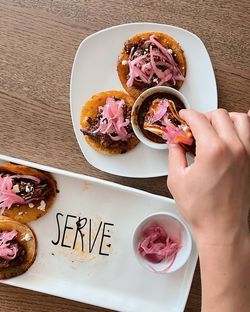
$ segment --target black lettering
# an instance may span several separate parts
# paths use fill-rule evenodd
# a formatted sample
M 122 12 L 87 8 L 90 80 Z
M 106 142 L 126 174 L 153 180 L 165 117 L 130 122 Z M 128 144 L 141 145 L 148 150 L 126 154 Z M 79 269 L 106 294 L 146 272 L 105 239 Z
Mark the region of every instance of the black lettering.
M 84 248 L 84 244 L 83 239 L 84 235 L 81 231 L 85 226 L 87 222 L 87 218 L 81 218 L 79 217 L 77 222 L 76 223 L 77 227 L 74 241 L 73 248 L 74 249 L 75 249 L 76 239 L 77 241 L 78 232 L 80 233 L 81 241 L 81 247 L 83 252 Z M 85 224 L 81 225 L 81 221 L 83 221 L 84 219 L 84 223 Z
M 59 220 L 59 216 L 63 216 L 63 214 L 61 213 L 57 213 L 56 216 L 57 223 L 58 233 L 58 237 L 56 242 L 55 243 L 52 239 L 51 243 L 52 241 L 52 244 L 57 245 L 59 243 L 60 239 L 60 227 Z
M 102 252 L 102 247 L 104 239 L 104 237 L 106 237 L 110 238 L 111 236 L 107 234 L 105 234 L 105 229 L 106 225 L 109 226 L 114 226 L 114 224 L 108 223 L 105 222 L 103 228 L 102 237 L 100 245 L 99 254 L 101 255 L 108 256 L 110 255 Z M 109 233 L 109 230 L 108 231 Z
M 63 235 L 62 240 L 61 246 L 64 247 L 71 248 L 71 246 L 67 245 L 64 244 L 64 240 L 66 231 L 68 229 L 74 229 L 71 227 L 67 226 L 68 218 L 77 218 L 76 216 L 68 215 L 67 216 L 65 222 Z
M 92 246 L 91 243 L 91 220 L 90 218 L 89 225 L 90 223 L 89 228 L 89 253 L 91 253 L 93 249 L 96 242 L 96 240 L 100 231 L 102 224 L 102 220 L 99 226 L 95 237 Z

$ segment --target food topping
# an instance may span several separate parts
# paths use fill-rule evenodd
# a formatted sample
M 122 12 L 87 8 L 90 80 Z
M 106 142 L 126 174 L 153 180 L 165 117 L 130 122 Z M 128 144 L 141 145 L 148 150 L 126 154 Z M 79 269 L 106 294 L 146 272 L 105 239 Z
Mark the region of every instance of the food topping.
M 25 253 L 25 251 L 18 241 L 17 238 L 17 231 L 13 230 L 12 231 L 8 231 L 0 232 L 0 269 L 2 268 L 6 268 L 10 266 L 19 265 L 23 260 Z
M 129 73 L 127 82 L 127 86 L 130 87 L 134 86 L 138 88 L 142 88 L 155 86 L 160 85 L 169 84 L 175 85 L 177 80 L 184 80 L 184 77 L 181 72 L 176 61 L 175 61 L 172 48 L 171 50 L 161 45 L 161 44 L 157 39 L 155 35 L 151 35 L 149 40 L 141 40 L 136 43 L 134 43 L 127 41 L 124 47 L 125 51 L 129 56 L 128 61 L 129 69 Z
M 185 121 L 180 118 L 176 110 L 174 102 L 172 100 L 165 98 L 155 98 L 152 102 L 148 109 L 146 114 L 144 118 L 144 122 L 143 126 L 144 130 L 151 132 L 159 136 L 166 142 L 170 144 L 173 143 L 182 143 L 188 145 L 192 145 L 194 141 L 192 134 L 188 126 Z
M 1 174 L 0 179 L 0 205 L 1 213 L 3 213 L 5 209 L 9 209 L 12 205 L 17 204 L 21 204 L 25 203 L 25 199 L 20 196 L 16 194 L 15 190 L 13 190 L 13 182 L 12 178 L 8 175 L 6 176 L 2 176 Z M 16 186 L 15 189 L 17 189 Z
M 37 208 L 38 210 L 45 211 L 46 205 L 46 203 L 43 199 L 40 203 L 40 204 Z
M 32 238 L 32 236 L 28 233 L 26 233 L 22 239 L 22 241 L 30 241 Z
M 13 175 L 9 173 L 4 172 L 0 174 L 0 213 L 2 214 L 5 209 L 10 209 L 14 205 L 18 205 L 27 204 L 39 200 L 43 199 L 47 196 L 50 191 L 48 188 L 46 183 L 42 183 L 40 179 L 36 177 L 28 175 Z
M 156 224 L 152 224 L 152 225 L 143 230 L 142 238 L 139 242 L 137 250 L 140 255 L 150 262 L 155 263 L 159 263 L 163 261 L 169 262 L 168 267 L 163 271 L 167 271 L 171 267 L 175 260 L 177 254 L 181 248 L 181 244 L 180 241 L 174 241 L 167 233 L 164 228 Z
M 100 114 L 99 123 L 99 127 L 93 132 L 96 133 L 100 132 L 103 134 L 107 133 L 112 140 L 116 141 L 120 140 L 125 141 L 128 139 L 128 133 L 126 127 L 130 122 L 129 118 L 124 119 L 124 113 L 123 108 L 125 105 L 124 99 L 116 100 L 110 96 L 106 100 L 106 105 L 102 106 L 98 108 Z
M 124 99 L 118 99 L 114 97 L 107 97 L 105 106 L 99 106 L 97 116 L 93 119 L 88 117 L 88 121 L 89 127 L 81 130 L 85 135 L 89 135 L 93 139 L 100 142 L 101 145 L 108 148 L 122 147 L 126 148 L 128 139 L 133 135 L 133 131 L 131 125 L 131 108 L 125 103 Z

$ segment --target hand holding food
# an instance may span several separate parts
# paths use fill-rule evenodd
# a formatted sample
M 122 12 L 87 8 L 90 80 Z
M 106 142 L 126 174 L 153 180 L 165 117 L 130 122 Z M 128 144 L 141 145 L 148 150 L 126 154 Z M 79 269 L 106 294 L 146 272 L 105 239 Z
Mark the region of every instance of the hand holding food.
M 248 221 L 250 194 L 249 190 L 250 182 L 250 114 L 230 113 L 222 109 L 208 113 L 206 115 L 190 110 L 184 110 L 180 112 L 181 117 L 189 124 L 196 141 L 196 156 L 193 164 L 188 167 L 184 151 L 180 145 L 170 145 L 169 156 L 169 169 L 168 186 L 174 197 L 180 211 L 191 227 L 196 238 L 200 260 L 202 285 L 202 307 L 204 311 L 249 311 L 250 301 L 250 239 Z
M 250 130 L 250 126 L 249 117 L 245 114 L 240 114 L 236 115 L 235 119 L 238 123 L 232 121 L 229 114 L 224 110 L 218 110 L 210 113 L 206 116 L 192 110 L 182 110 L 180 113 L 181 117 L 190 125 L 192 132 L 196 140 L 196 157 L 193 164 L 187 167 L 185 153 L 179 145 L 171 145 L 169 153 L 169 170 L 168 185 L 180 210 L 191 226 L 199 242 L 207 244 L 229 244 L 242 234 L 248 234 L 247 218 L 250 198 L 249 186 L 250 182 L 250 144 L 249 140 Z M 239 131 L 240 127 L 245 130 Z

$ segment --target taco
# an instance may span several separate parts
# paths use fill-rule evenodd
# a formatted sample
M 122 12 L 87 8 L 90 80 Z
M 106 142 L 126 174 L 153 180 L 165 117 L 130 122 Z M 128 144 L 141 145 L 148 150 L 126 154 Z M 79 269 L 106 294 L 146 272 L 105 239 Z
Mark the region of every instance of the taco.
M 186 62 L 183 50 L 177 41 L 169 35 L 159 32 L 148 32 L 138 34 L 126 41 L 118 59 L 117 68 L 119 78 L 124 88 L 132 97 L 137 98 L 142 92 L 151 87 L 162 85 L 173 87 L 179 90 L 182 85 L 186 74 Z
M 82 109 L 80 122 L 81 126 L 81 130 L 88 144 L 97 151 L 108 155 L 125 153 L 135 147 L 139 142 L 135 136 L 131 124 L 131 110 L 135 100 L 125 93 L 124 92 L 111 90 L 99 93 L 91 97 L 84 105 Z
M 173 102 L 174 97 L 169 98 L 170 95 L 163 96 L 164 97 L 159 98 L 155 95 L 154 98 L 151 102 L 149 100 L 150 105 L 146 107 L 148 111 L 144 112 L 141 109 L 139 112 L 139 117 L 143 112 L 143 119 L 139 118 L 140 122 L 139 124 L 145 136 L 154 142 L 156 137 L 157 143 L 168 144 L 178 143 L 188 152 L 195 155 L 195 140 L 192 133 L 190 128 L 186 122 L 180 117 L 179 112 L 180 109 L 185 108 L 180 105 L 181 102 Z
M 36 257 L 37 251 L 37 243 L 36 238 L 33 232 L 29 226 L 18 222 L 13 220 L 6 217 L 0 217 L 0 279 L 6 279 L 17 276 L 27 271 L 34 261 Z
M 12 219 L 23 223 L 27 223 L 35 220 L 45 215 L 54 202 L 57 191 L 57 184 L 53 177 L 48 173 L 30 167 L 9 163 L 0 164 L 0 213 L 2 216 L 6 216 Z

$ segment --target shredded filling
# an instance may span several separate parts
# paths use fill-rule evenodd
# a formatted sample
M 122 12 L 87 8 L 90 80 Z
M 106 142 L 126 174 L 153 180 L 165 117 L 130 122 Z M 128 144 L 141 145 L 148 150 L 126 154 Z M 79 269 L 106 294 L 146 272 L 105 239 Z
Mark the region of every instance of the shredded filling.
M 127 86 L 130 87 L 134 86 L 138 88 L 150 87 L 154 86 L 158 86 L 166 84 L 176 85 L 176 81 L 183 81 L 184 77 L 181 72 L 177 63 L 174 58 L 174 53 L 172 49 L 169 49 L 161 45 L 161 44 L 157 39 L 155 35 L 151 35 L 149 40 L 141 40 L 137 43 L 125 42 L 125 51 L 129 56 L 128 61 L 129 71 L 127 83 Z

